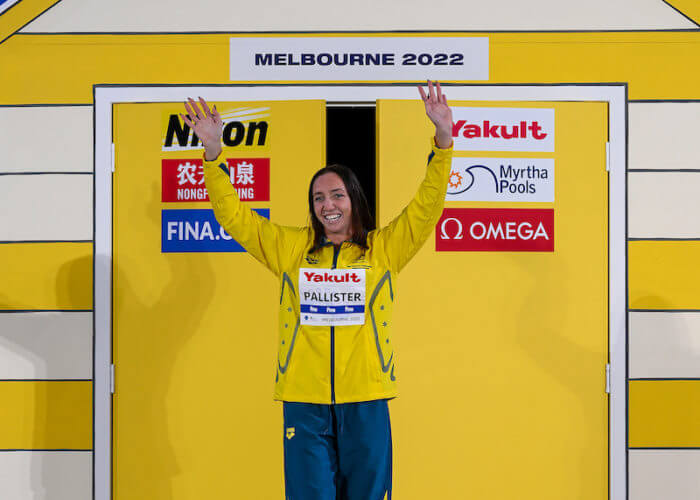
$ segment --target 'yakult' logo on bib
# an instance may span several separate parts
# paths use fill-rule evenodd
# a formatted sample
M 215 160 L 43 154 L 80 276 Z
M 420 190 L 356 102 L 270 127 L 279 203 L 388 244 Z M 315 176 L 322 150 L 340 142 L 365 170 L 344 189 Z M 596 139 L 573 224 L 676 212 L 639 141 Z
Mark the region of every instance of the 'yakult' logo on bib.
M 349 325 L 365 324 L 365 300 L 366 278 L 364 269 L 315 269 L 301 268 L 299 274 L 300 319 L 301 324 L 320 326 Z
M 304 272 L 305 276 L 308 281 L 317 283 L 321 282 L 334 283 L 345 283 L 349 282 L 358 283 L 362 281 L 356 272 L 347 272 L 340 274 L 332 274 L 328 272 L 321 273 L 315 272 Z

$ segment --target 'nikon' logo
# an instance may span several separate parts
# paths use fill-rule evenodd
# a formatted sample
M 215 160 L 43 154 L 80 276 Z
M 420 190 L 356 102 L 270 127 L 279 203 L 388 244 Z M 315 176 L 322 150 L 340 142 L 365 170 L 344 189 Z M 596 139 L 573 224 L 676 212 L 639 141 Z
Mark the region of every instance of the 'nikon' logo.
M 266 144 L 268 129 L 268 121 L 250 121 L 246 122 L 234 121 L 230 121 L 224 124 L 223 133 L 223 142 L 225 146 L 234 147 L 245 143 L 246 146 L 263 146 Z M 199 139 L 186 123 L 181 122 L 177 114 L 171 114 L 169 118 L 163 146 L 163 150 L 175 150 L 195 148 L 200 148 L 201 144 Z

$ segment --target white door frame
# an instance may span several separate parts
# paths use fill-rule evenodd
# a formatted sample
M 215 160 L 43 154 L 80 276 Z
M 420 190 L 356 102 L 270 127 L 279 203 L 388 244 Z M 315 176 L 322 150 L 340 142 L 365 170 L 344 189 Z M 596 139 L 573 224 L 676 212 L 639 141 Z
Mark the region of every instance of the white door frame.
M 296 100 L 323 99 L 330 103 L 372 102 L 378 99 L 418 99 L 417 92 L 412 84 L 363 84 L 313 85 L 264 84 L 260 85 L 148 85 L 140 86 L 94 85 L 94 284 L 93 479 L 93 500 L 110 500 L 112 475 L 112 351 L 112 169 L 113 159 L 112 136 L 112 105 L 118 103 L 155 102 L 182 102 L 189 96 L 201 95 L 212 101 Z M 628 487 L 627 434 L 627 207 L 627 84 L 548 84 L 478 85 L 445 83 L 444 87 L 451 100 L 496 101 L 604 101 L 609 105 L 609 338 L 610 377 L 609 434 L 609 500 L 626 500 Z

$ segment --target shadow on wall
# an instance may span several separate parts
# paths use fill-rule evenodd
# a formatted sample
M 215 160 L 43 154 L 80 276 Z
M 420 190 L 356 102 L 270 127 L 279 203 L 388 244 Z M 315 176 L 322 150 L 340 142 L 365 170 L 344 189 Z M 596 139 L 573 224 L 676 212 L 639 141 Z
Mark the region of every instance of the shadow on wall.
M 92 295 L 93 259 L 91 255 L 72 260 L 65 263 L 59 268 L 56 279 L 56 295 L 57 303 L 61 309 L 92 309 L 93 305 Z
M 71 381 L 64 379 L 73 377 L 78 370 L 69 367 L 72 360 L 86 355 L 84 346 L 73 343 L 78 337 L 64 330 L 68 327 L 76 327 L 80 322 L 63 321 L 68 313 L 58 312 L 37 312 L 33 313 L 6 313 L 3 317 L 4 328 L 0 332 L 0 350 L 6 351 L 10 363 L 4 371 L 7 378 L 22 377 L 16 381 L 2 382 L 6 384 L 16 384 L 17 403 L 25 408 L 15 408 L 12 413 L 23 419 L 20 430 L 9 445 L 14 448 L 31 451 L 20 452 L 17 472 L 27 475 L 13 478 L 19 495 L 37 499 L 52 498 L 89 498 L 91 487 L 89 466 L 92 430 L 91 383 L 85 380 Z M 56 305 L 62 309 L 91 309 L 92 282 L 89 278 L 92 273 L 92 258 L 87 256 L 64 263 L 57 273 L 56 290 Z M 0 310 L 8 307 L 31 311 L 37 304 L 19 304 L 3 294 L 0 298 Z M 67 460 L 67 453 L 58 450 L 89 450 L 74 452 L 75 460 Z M 86 474 L 75 475 L 76 461 L 83 465 Z M 80 364 L 89 365 L 92 361 L 80 359 Z M 85 369 L 82 378 L 90 377 L 90 371 Z M 44 450 L 35 454 L 30 450 Z
M 524 296 L 519 317 L 528 319 L 528 327 L 517 331 L 516 342 L 540 369 L 564 388 L 572 399 L 581 399 L 579 404 L 569 407 L 570 419 L 560 424 L 567 430 L 567 439 L 564 448 L 569 450 L 566 456 L 561 456 L 561 461 L 581 473 L 577 484 L 569 484 L 570 500 L 587 500 L 600 497 L 606 491 L 598 488 L 607 487 L 607 455 L 607 445 L 602 457 L 599 434 L 604 427 L 606 434 L 601 438 L 608 442 L 607 434 L 608 404 L 603 405 L 605 409 L 601 414 L 600 405 L 591 406 L 591 383 L 589 374 L 599 375 L 595 381 L 600 392 L 600 399 L 605 398 L 605 353 L 587 349 L 582 343 L 573 342 L 563 329 L 568 324 L 576 324 L 577 318 L 587 314 L 575 301 L 575 295 L 570 288 L 576 287 L 576 283 L 565 278 L 569 273 L 544 272 L 535 274 L 530 293 Z M 539 309 L 543 303 L 558 305 L 547 309 L 547 314 L 531 314 L 530 311 Z M 605 349 L 607 349 L 607 323 L 604 330 L 590 333 L 604 336 Z M 591 480 L 591 471 L 601 475 L 599 480 Z M 555 448 L 563 443 L 551 443 Z
M 135 281 L 133 269 L 144 269 L 144 265 L 132 268 L 130 273 L 125 268 L 115 267 L 113 278 L 113 353 L 116 369 L 116 391 L 113 400 L 113 471 L 114 499 L 143 498 L 165 500 L 174 499 L 174 483 L 186 473 L 178 463 L 177 454 L 171 439 L 175 432 L 172 421 L 180 403 L 177 396 L 182 382 L 173 379 L 174 371 L 180 352 L 198 329 L 213 295 L 214 270 L 207 255 L 202 253 L 160 254 L 160 247 L 149 257 L 167 264 L 166 279 L 150 268 Z M 160 227 L 160 210 L 157 187 L 155 186 L 147 211 L 152 227 Z M 124 252 L 115 256 L 115 266 L 127 266 L 140 256 Z M 137 293 L 136 287 L 144 287 L 149 293 Z M 144 295 L 151 295 L 147 301 L 143 299 Z M 188 454 L 198 450 L 187 450 Z

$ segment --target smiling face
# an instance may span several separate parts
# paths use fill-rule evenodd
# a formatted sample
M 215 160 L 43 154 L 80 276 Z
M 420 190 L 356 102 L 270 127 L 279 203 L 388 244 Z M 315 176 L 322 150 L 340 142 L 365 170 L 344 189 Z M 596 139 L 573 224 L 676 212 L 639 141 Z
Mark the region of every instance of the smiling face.
M 330 172 L 316 178 L 312 187 L 313 205 L 315 215 L 322 225 L 325 231 L 326 237 L 334 243 L 338 243 L 350 239 L 352 228 L 352 205 L 345 186 L 342 180 L 337 174 Z

